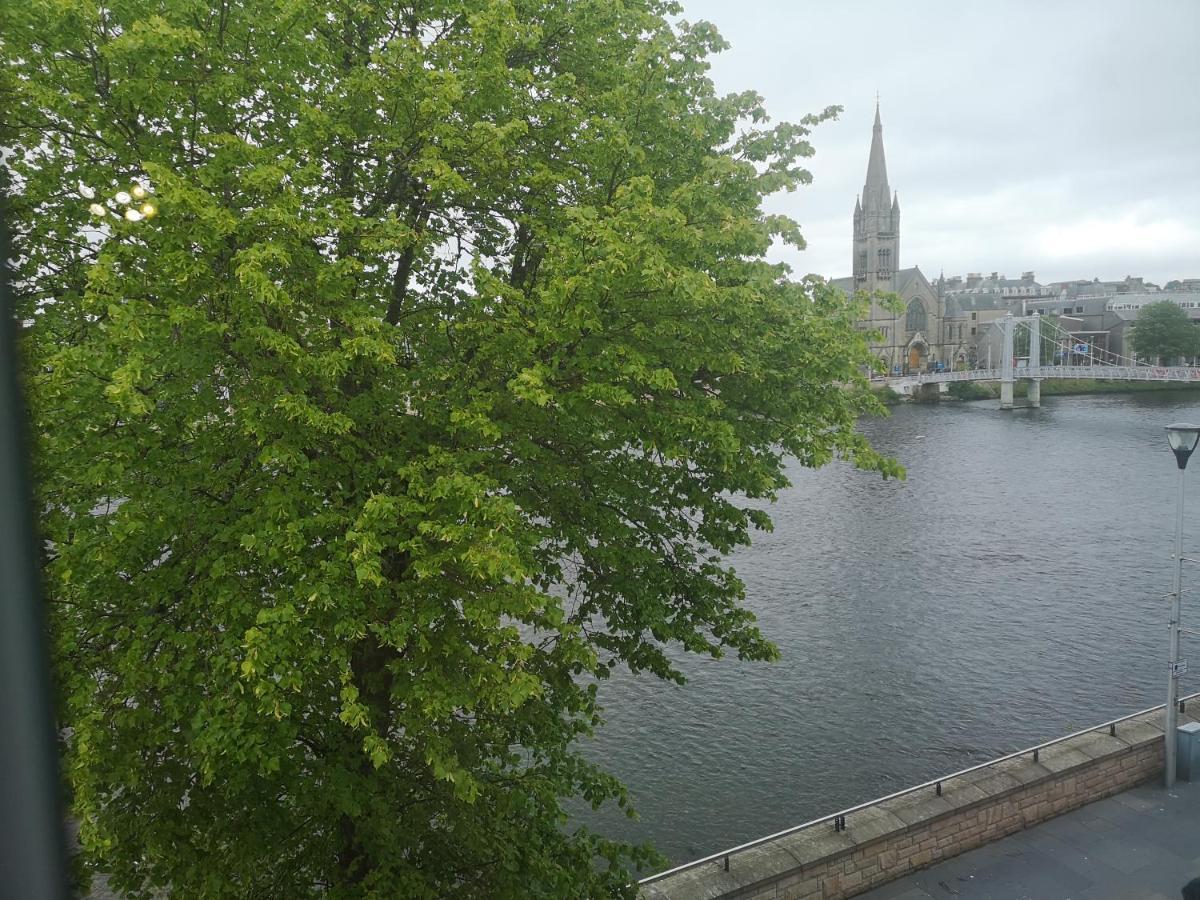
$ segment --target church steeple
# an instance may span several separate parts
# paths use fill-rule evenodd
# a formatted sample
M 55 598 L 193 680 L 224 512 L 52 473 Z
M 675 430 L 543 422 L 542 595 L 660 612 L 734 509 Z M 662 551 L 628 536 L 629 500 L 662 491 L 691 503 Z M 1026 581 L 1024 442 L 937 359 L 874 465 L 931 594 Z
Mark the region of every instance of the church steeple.
M 898 252 L 899 211 L 898 194 L 893 193 L 888 182 L 879 104 L 877 100 L 866 178 L 860 200 L 856 198 L 853 229 L 853 272 L 858 286 L 867 290 L 893 290 L 895 282 L 895 273 L 899 265 Z
M 877 101 L 867 173 L 863 193 L 863 205 L 866 210 L 886 210 L 890 205 L 892 195 L 888 182 L 879 105 Z

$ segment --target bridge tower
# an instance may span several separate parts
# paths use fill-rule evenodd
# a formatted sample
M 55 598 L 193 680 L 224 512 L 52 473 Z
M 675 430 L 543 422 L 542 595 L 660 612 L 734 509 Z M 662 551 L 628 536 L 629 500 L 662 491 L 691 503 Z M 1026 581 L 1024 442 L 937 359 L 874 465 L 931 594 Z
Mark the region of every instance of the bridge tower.
M 1014 405 L 1014 370 L 1015 366 L 1014 331 L 1015 322 L 1011 312 L 1001 320 L 1002 333 L 1003 339 L 1001 361 L 1001 385 L 1000 406 L 1001 410 L 1012 410 Z
M 1040 367 L 1040 317 L 1037 313 L 1028 317 L 1015 317 L 1010 313 L 1001 320 L 1003 339 L 1003 354 L 1001 362 L 1001 386 L 1000 409 L 1005 410 L 1014 409 L 1014 387 L 1018 374 L 1015 353 L 1015 329 L 1018 322 L 1027 324 L 1030 333 L 1029 356 L 1025 367 L 1026 371 L 1035 370 Z M 1028 402 L 1030 406 L 1040 407 L 1040 378 L 1026 376 Z
M 1028 364 L 1031 371 L 1037 371 L 1040 367 L 1040 314 L 1034 313 L 1030 318 L 1029 324 L 1030 338 L 1030 344 Z M 1036 408 L 1040 406 L 1040 378 L 1032 377 L 1027 380 L 1027 397 L 1029 405 Z

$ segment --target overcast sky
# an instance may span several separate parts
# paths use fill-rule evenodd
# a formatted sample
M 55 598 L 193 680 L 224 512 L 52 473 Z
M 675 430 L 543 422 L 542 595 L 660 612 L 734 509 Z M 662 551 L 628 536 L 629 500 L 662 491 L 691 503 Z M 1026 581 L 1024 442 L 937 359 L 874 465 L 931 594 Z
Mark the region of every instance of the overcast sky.
M 713 60 L 712 77 L 722 92 L 752 89 L 764 96 L 773 120 L 792 120 L 835 104 L 845 107 L 839 119 L 814 131 L 813 184 L 768 202 L 800 222 L 809 249 L 781 254 L 799 274 L 848 275 L 850 270 L 852 209 L 865 177 L 876 91 L 880 94 L 889 181 L 901 204 L 900 265 L 918 265 L 929 276 L 999 271 L 1013 277 L 1033 269 L 1040 281 L 1140 275 L 1160 284 L 1174 278 L 1200 277 L 1200 0 L 1064 0 L 969 2 L 962 0 L 683 0 L 685 19 L 711 21 L 733 46 Z

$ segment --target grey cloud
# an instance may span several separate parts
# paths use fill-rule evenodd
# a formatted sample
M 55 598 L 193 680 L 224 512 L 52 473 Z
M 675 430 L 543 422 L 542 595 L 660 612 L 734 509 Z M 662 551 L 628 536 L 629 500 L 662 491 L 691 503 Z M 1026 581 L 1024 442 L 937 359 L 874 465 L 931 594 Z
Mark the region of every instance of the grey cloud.
M 981 4 L 935 0 L 900 4 L 878 0 L 823 2 L 684 0 L 684 18 L 712 20 L 734 46 L 715 60 L 711 74 L 721 90 L 753 89 L 763 94 L 774 119 L 793 119 L 835 103 L 846 107 L 841 118 L 814 133 L 813 186 L 772 200 L 769 207 L 798 219 L 810 245 L 804 253 L 778 252 L 798 273 L 846 274 L 849 264 L 850 214 L 865 173 L 875 92 L 880 91 L 890 180 L 901 196 L 901 264 L 919 264 L 927 273 L 1035 269 L 1043 280 L 1140 274 L 1154 281 L 1200 275 L 1200 104 L 1194 95 L 1200 80 L 1200 4 L 1192 0 L 1056 0 Z

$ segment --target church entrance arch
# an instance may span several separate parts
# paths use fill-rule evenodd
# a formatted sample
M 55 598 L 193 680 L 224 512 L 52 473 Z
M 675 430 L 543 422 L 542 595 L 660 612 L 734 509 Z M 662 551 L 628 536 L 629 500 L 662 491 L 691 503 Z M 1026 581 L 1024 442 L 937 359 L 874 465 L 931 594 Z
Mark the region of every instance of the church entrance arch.
M 928 348 L 924 341 L 918 340 L 913 341 L 909 346 L 907 360 L 909 372 L 921 372 L 925 367 L 928 355 Z

